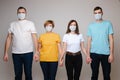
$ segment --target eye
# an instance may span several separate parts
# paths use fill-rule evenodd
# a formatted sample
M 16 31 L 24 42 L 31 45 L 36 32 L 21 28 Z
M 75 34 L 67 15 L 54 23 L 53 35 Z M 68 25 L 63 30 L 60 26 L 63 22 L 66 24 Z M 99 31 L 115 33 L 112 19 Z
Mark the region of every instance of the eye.
M 103 12 L 98 12 L 98 14 L 101 14 Z
M 94 12 L 94 14 L 101 14 L 103 12 Z
M 24 12 L 17 12 L 20 13 L 26 13 Z

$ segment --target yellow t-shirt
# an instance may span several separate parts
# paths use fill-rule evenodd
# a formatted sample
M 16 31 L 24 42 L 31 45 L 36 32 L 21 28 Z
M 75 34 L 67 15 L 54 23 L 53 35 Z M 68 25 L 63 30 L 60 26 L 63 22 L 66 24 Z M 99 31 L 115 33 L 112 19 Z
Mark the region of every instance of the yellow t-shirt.
M 60 43 L 60 36 L 58 34 L 54 33 L 46 33 L 42 34 L 39 38 L 39 41 L 37 41 L 41 44 L 40 55 L 40 61 L 49 62 L 54 62 L 58 61 L 58 52 L 59 54 L 58 47 L 58 43 Z

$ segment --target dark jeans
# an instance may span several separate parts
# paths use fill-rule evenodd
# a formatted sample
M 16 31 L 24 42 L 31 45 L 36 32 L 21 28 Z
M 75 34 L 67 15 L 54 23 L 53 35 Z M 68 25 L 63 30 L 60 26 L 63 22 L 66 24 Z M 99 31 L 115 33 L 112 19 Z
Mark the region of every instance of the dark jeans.
M 13 54 L 15 53 L 12 54 L 14 67 L 15 75 L 15 80 L 22 80 L 23 66 L 24 68 L 25 76 L 25 80 L 32 80 L 32 64 L 33 56 L 33 52 L 28 52 L 30 53 L 18 54 Z
M 68 78 L 68 80 L 79 80 L 80 74 L 81 74 L 82 64 L 82 57 L 81 53 L 78 55 L 73 55 L 75 56 L 67 54 L 66 53 L 65 64 Z
M 93 53 L 90 54 L 90 55 L 92 59 L 91 67 L 92 71 L 92 75 L 91 80 L 98 80 L 99 68 L 100 62 L 101 64 L 102 67 L 104 80 L 110 80 L 111 64 L 111 63 L 108 62 L 108 59 L 109 55 L 104 55 Z
M 44 80 L 55 80 L 57 70 L 58 66 L 58 62 L 40 62 L 40 63 L 44 77 Z

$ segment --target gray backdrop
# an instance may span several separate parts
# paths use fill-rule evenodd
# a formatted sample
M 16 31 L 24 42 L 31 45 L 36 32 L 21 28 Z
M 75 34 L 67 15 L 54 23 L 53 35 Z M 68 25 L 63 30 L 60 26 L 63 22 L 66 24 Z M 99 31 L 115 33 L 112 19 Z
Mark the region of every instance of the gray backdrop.
M 85 45 L 87 40 L 86 34 L 87 32 L 87 27 L 90 22 L 95 20 L 94 19 L 93 12 L 93 8 L 96 6 L 100 6 L 103 8 L 104 14 L 104 19 L 110 20 L 113 24 L 114 28 L 115 48 L 115 60 L 113 64 L 112 62 L 112 67 L 111 76 L 112 80 L 119 80 L 120 78 L 120 69 L 119 71 L 120 65 L 120 31 L 119 33 L 120 27 L 120 1 L 118 0 L 0 0 L 0 80 L 14 80 L 14 74 L 11 52 L 10 54 L 11 49 L 9 52 L 9 60 L 7 63 L 3 62 L 4 46 L 5 40 L 7 35 L 7 31 L 11 22 L 17 20 L 16 10 L 19 6 L 23 6 L 27 8 L 28 13 L 27 15 L 27 19 L 31 20 L 35 23 L 37 31 L 38 31 L 38 36 L 45 31 L 43 27 L 44 22 L 49 19 L 50 19 L 54 20 L 55 24 L 54 32 L 56 32 L 61 35 L 61 40 L 62 38 L 65 33 L 67 24 L 71 19 L 75 19 L 78 21 L 79 25 L 80 31 L 84 36 L 85 40 Z M 87 65 L 85 62 L 85 55 L 83 55 L 83 64 L 82 71 L 80 79 L 83 80 L 90 80 L 91 72 L 90 65 Z M 39 63 L 33 62 L 33 80 L 43 80 L 43 77 L 41 69 Z M 59 67 L 57 73 L 57 75 L 56 80 L 67 80 L 66 72 L 65 67 Z M 102 71 L 100 66 L 100 71 L 99 80 L 103 80 Z M 23 77 L 24 79 L 24 74 Z

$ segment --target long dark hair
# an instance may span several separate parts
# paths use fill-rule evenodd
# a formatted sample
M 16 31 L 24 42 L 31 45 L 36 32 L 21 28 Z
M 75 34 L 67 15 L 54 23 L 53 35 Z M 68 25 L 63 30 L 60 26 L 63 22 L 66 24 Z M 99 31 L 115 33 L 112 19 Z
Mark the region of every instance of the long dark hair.
M 76 28 L 75 33 L 78 34 L 79 34 L 79 30 L 78 26 L 79 28 L 77 21 L 75 20 L 70 20 L 70 22 L 68 24 L 66 33 L 70 33 L 71 31 L 69 28 L 71 24 L 71 23 L 75 22 L 76 24 Z

